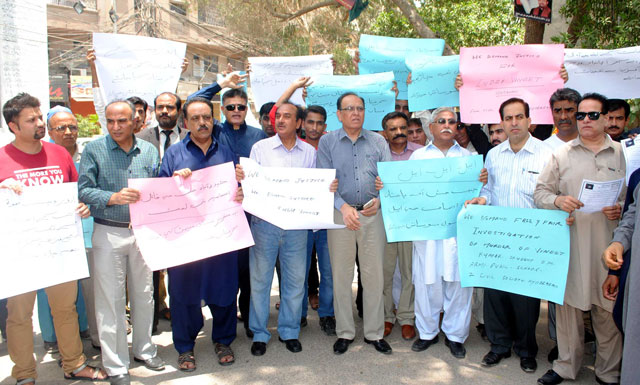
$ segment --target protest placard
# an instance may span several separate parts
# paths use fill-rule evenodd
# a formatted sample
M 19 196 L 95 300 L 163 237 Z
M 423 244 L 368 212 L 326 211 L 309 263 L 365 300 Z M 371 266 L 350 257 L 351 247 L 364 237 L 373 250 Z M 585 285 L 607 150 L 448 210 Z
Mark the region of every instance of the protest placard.
M 405 62 L 412 75 L 412 81 L 408 86 L 408 102 L 410 111 L 419 111 L 446 106 L 451 107 L 460 105 L 459 98 L 459 92 L 454 88 L 455 79 L 459 72 L 459 55 L 447 56 L 428 56 L 408 55 Z
M 483 166 L 482 155 L 472 156 L 402 161 L 378 162 L 378 173 L 385 187 L 380 191 L 381 207 L 388 242 L 447 239 L 456 236 L 456 224 L 457 216 L 465 201 L 477 196 L 481 190 L 482 184 L 478 179 Z
M 409 71 L 405 63 L 405 59 L 408 54 L 439 56 L 443 54 L 445 43 L 443 39 L 431 39 L 399 38 L 383 36 L 378 36 L 361 34 L 359 44 L 359 53 L 360 57 L 359 68 L 359 74 L 367 74 L 380 73 L 389 71 L 393 71 L 399 92 L 397 99 L 408 100 L 408 90 L 406 81 Z
M 516 208 L 476 205 L 470 205 L 459 212 L 457 240 L 459 264 L 461 283 L 463 287 L 485 287 L 551 301 L 563 305 L 570 255 L 570 242 L 569 227 L 566 223 L 567 213 L 559 210 L 551 210 Z
M 636 138 L 632 139 L 625 139 L 620 142 L 622 147 L 625 159 L 626 165 L 626 176 L 625 180 L 627 186 L 629 182 L 631 174 L 640 167 L 640 139 L 636 140 Z
M 335 178 L 336 169 L 320 169 L 277 167 L 263 167 L 250 158 L 240 158 L 240 163 L 244 170 L 245 178 L 242 182 L 244 195 L 243 208 L 248 212 L 268 222 L 285 230 L 318 229 L 328 229 L 343 228 L 345 225 L 336 225 L 333 220 L 334 206 L 334 193 L 330 193 L 330 185 Z
M 144 100 L 153 107 L 155 97 L 163 92 L 175 92 L 180 77 L 181 69 L 186 50 L 186 44 L 184 43 L 142 36 L 118 34 L 93 33 L 93 46 L 96 57 L 95 63 L 102 93 L 106 103 L 119 99 L 125 99 L 136 95 Z
M 248 59 L 251 66 L 250 79 L 251 83 L 251 87 L 256 105 L 256 110 L 259 110 L 262 105 L 269 102 L 276 102 L 292 82 L 304 76 L 310 76 L 314 79 L 316 75 L 333 75 L 333 67 L 331 61 L 331 55 L 315 55 L 313 56 L 281 57 L 249 57 Z M 301 89 L 298 89 L 289 100 L 299 105 L 304 105 Z
M 631 99 L 640 97 L 640 46 L 609 50 L 587 49 L 565 49 L 565 67 L 569 75 L 566 87 L 572 88 L 583 94 L 589 92 L 598 92 L 609 98 Z
M 321 105 L 327 112 L 327 131 L 339 130 L 342 126 L 337 117 L 337 99 L 346 92 L 353 92 L 364 99 L 365 111 L 364 129 L 382 131 L 381 122 L 384 116 L 395 109 L 395 94 L 392 90 L 393 84 L 393 72 L 380 73 L 367 75 L 337 76 L 319 76 L 315 78 L 314 83 L 308 87 L 307 105 Z
M 0 207 L 0 239 L 5 255 L 10 258 L 10 263 L 5 263 L 0 270 L 0 298 L 5 298 L 70 281 L 85 278 L 89 275 L 87 264 L 81 219 L 75 212 L 78 205 L 77 194 L 77 183 L 45 184 L 23 188 L 22 194 L 19 195 L 8 189 L 0 189 L 0 199 L 3 203 Z
M 21 92 L 26 92 L 40 100 L 40 110 L 46 116 L 49 106 L 49 73 L 47 23 L 47 2 L 40 0 L 3 0 L 0 9 L 0 73 L 0 106 L 4 105 L 9 99 Z M 9 134 L 8 125 L 1 116 L 2 125 L 0 127 L 0 145 L 5 145 L 6 139 L 13 140 L 13 135 Z
M 502 102 L 514 97 L 522 98 L 530 107 L 530 116 L 533 124 L 554 124 L 549 103 L 550 95 L 565 84 L 559 74 L 563 62 L 564 52 L 563 45 L 553 44 L 551 45 L 531 45 L 461 48 L 460 55 L 460 74 L 464 83 L 460 90 L 460 104 L 461 120 L 466 123 L 486 123 L 495 122 L 500 119 L 499 108 Z
M 137 203 L 130 205 L 131 222 L 138 246 L 145 261 L 153 271 L 179 265 L 248 247 L 254 244 L 246 217 L 240 203 L 233 201 L 237 188 L 233 163 L 230 162 L 194 171 L 189 178 L 178 177 L 129 179 L 128 187 L 139 190 L 142 198 Z

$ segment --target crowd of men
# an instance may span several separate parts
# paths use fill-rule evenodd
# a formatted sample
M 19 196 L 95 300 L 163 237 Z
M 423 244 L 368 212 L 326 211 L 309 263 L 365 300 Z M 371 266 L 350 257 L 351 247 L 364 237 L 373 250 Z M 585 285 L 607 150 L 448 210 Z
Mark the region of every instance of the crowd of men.
M 595 376 L 600 385 L 621 382 L 632 383 L 638 373 L 629 357 L 638 356 L 637 342 L 623 344 L 623 334 L 613 318 L 618 311 L 628 337 L 634 335 L 638 301 L 631 285 L 622 297 L 625 279 L 637 286 L 637 268 L 629 268 L 636 220 L 636 189 L 623 190 L 618 203 L 593 214 L 577 211 L 583 204 L 577 198 L 583 179 L 606 181 L 625 177 L 626 164 L 618 141 L 635 133 L 625 130 L 630 111 L 625 100 L 610 100 L 596 93 L 581 95 L 573 89 L 559 88 L 550 98 L 554 127 L 532 126 L 527 101 L 514 97 L 501 103 L 496 121 L 481 125 L 461 123 L 456 109 L 444 106 L 424 113 L 408 111 L 407 100 L 396 100 L 396 110 L 385 115 L 379 132 L 363 129 L 366 102 L 358 93 L 346 92 L 336 100 L 340 125 L 327 131 L 327 112 L 322 106 L 301 107 L 288 100 L 296 89 L 309 85 L 309 77 L 296 80 L 277 101 L 259 108 L 261 128 L 247 126 L 248 96 L 240 87 L 245 77 L 230 72 L 220 81 L 193 94 L 184 102 L 172 91 L 163 92 L 154 99 L 155 124 L 146 124 L 147 102 L 137 97 L 103 103 L 95 77 L 96 108 L 107 134 L 88 143 L 81 154 L 77 145 L 78 123 L 69 109 L 54 107 L 44 119 L 37 99 L 24 92 L 5 102 L 2 113 L 16 140 L 0 149 L 0 187 L 19 193 L 30 185 L 18 181 L 19 174 L 41 167 L 58 168 L 65 182 L 78 182 L 78 215 L 93 218 L 93 234 L 87 250 L 90 277 L 82 286 L 88 323 L 82 330 L 101 353 L 103 369 L 89 366 L 83 353 L 76 303 L 82 296 L 76 281 L 45 288 L 65 378 L 130 384 L 127 308 L 130 312 L 133 358 L 151 370 L 162 371 L 166 366 L 151 338 L 161 313 L 169 315 L 179 371 L 196 371 L 195 341 L 203 326 L 202 303 L 208 306 L 212 315 L 212 339 L 220 366 L 235 363 L 232 347 L 238 319 L 242 320 L 254 357 L 266 354 L 271 335 L 267 328 L 274 268 L 279 271 L 280 297 L 277 330 L 279 339 L 291 353 L 301 352 L 300 331 L 307 323 L 307 306 L 317 309 L 323 333 L 337 336 L 332 352 L 344 355 L 355 338 L 352 286 L 356 264 L 360 283 L 358 313 L 363 319 L 364 342 L 386 355 L 393 351 L 385 339 L 397 324 L 414 352 L 424 351 L 439 341 L 440 332 L 453 357 L 463 359 L 474 312 L 478 330 L 491 344 L 481 363 L 491 368 L 515 352 L 525 373 L 536 372 L 538 347 L 535 332 L 541 305 L 539 299 L 494 289 L 461 287 L 456 238 L 409 242 L 386 242 L 378 192 L 385 184 L 378 176 L 377 162 L 484 155 L 486 165 L 478 177 L 484 186 L 479 196 L 464 203 L 507 207 L 563 210 L 570 214 L 571 252 L 564 304 L 549 304 L 549 335 L 558 345 L 548 356 L 554 367 L 536 381 L 544 385 L 575 379 L 582 365 L 586 333 L 594 336 L 596 343 Z M 128 178 L 188 177 L 198 169 L 233 161 L 239 184 L 245 177 L 238 158 L 247 157 L 266 167 L 335 168 L 337 177 L 327 188 L 334 193 L 334 221 L 346 228 L 320 231 L 284 230 L 263 219 L 247 214 L 255 244 L 250 247 L 168 269 L 169 309 L 164 309 L 164 276 L 150 270 L 141 255 L 130 225 L 129 205 L 139 201 L 142 192 L 126 186 Z M 14 366 L 12 373 L 18 385 L 34 385 L 36 377 L 31 321 L 36 291 L 7 299 L 8 315 L 5 336 Z M 211 99 L 224 87 L 231 87 L 220 99 L 225 122 L 216 121 Z M 314 273 L 320 277 L 314 289 L 309 278 Z M 619 227 L 627 194 L 629 207 Z M 234 198 L 239 203 L 244 198 L 240 187 Z M 53 143 L 43 139 L 46 128 Z M 608 270 L 600 257 L 605 252 Z M 625 299 L 634 306 L 619 305 Z

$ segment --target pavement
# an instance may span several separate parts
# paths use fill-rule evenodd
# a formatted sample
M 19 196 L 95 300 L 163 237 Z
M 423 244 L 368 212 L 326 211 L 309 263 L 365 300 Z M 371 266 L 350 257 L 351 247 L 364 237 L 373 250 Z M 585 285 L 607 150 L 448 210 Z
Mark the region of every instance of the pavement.
M 265 356 L 255 357 L 250 354 L 251 340 L 246 337 L 242 323 L 238 324 L 238 336 L 231 346 L 235 352 L 236 363 L 225 367 L 218 365 L 211 340 L 211 317 L 207 307 L 203 308 L 206 319 L 205 326 L 197 338 L 195 350 L 197 370 L 190 373 L 180 372 L 177 368 L 177 353 L 173 347 L 169 321 L 160 321 L 159 334 L 153 336 L 153 340 L 158 346 L 158 354 L 167 362 L 166 370 L 156 373 L 132 361 L 130 372 L 133 384 L 155 385 L 230 384 L 466 384 L 534 384 L 551 366 L 546 357 L 553 345 L 548 337 L 546 301 L 542 301 L 540 319 L 537 326 L 537 338 L 539 347 L 537 372 L 528 374 L 520 369 L 518 358 L 514 354 L 493 368 L 485 368 L 480 365 L 482 358 L 490 349 L 489 343 L 482 340 L 475 328 L 476 322 L 472 317 L 470 335 L 465 344 L 467 354 L 465 359 L 455 359 L 444 344 L 444 335 L 440 334 L 440 342 L 421 353 L 410 351 L 412 341 L 402 340 L 399 324 L 395 326 L 391 335 L 386 339 L 394 350 L 392 355 L 379 354 L 371 345 L 363 343 L 362 322 L 355 311 L 357 334 L 347 353 L 338 356 L 333 353 L 332 347 L 336 336 L 327 336 L 320 330 L 317 312 L 309 309 L 308 326 L 301 330 L 300 339 L 304 351 L 291 354 L 278 339 L 276 327 L 277 311 L 274 306 L 277 300 L 277 287 L 275 282 L 271 298 L 269 330 L 272 334 Z M 66 384 L 89 384 L 90 382 L 64 380 L 62 371 L 57 364 L 58 355 L 45 354 L 36 315 L 34 319 L 34 347 L 39 378 L 36 383 L 49 385 Z M 583 358 L 583 367 L 575 381 L 565 381 L 564 384 L 596 384 L 591 349 L 584 349 L 588 352 Z M 6 341 L 0 344 L 0 385 L 15 384 L 15 379 L 10 377 L 12 363 L 8 355 Z M 99 352 L 92 348 L 90 341 L 83 341 L 85 354 L 93 364 L 101 365 Z

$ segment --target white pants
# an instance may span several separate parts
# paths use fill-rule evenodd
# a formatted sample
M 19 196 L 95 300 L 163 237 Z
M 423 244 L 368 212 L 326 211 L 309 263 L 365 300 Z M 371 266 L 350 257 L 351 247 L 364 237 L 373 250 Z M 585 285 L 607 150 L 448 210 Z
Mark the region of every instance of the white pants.
M 471 316 L 471 303 L 473 288 L 469 287 L 462 288 L 459 281 L 449 282 L 442 280 L 438 283 L 428 285 L 420 284 L 415 285 L 415 305 L 416 325 L 421 340 L 432 340 L 440 331 L 439 324 L 441 311 L 445 311 L 442 323 L 442 330 L 450 341 L 464 343 L 468 336 Z
M 96 318 L 101 348 L 103 366 L 108 375 L 113 376 L 128 373 L 130 360 L 128 348 L 125 306 L 126 302 L 125 287 L 128 283 L 133 331 L 132 349 L 135 357 L 145 360 L 156 356 L 157 350 L 151 339 L 154 308 L 152 273 L 144 261 L 137 246 L 132 230 L 128 229 L 102 225 L 95 223 L 92 241 L 93 245 L 94 291 Z
M 483 310 L 484 304 L 484 288 L 473 288 L 472 305 L 472 311 L 478 323 L 484 324 L 484 314 Z

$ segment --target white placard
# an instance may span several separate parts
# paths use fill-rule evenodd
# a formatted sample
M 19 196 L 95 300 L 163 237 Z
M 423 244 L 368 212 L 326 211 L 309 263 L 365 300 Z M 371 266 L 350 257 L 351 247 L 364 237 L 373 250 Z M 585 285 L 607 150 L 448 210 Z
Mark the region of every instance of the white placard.
M 77 182 L 24 187 L 20 196 L 7 189 L 0 189 L 0 242 L 3 246 L 3 252 L 6 261 L 0 270 L 0 298 L 5 298 L 70 281 L 85 278 L 89 275 L 85 250 L 81 220 L 76 213 L 77 204 Z
M 585 205 L 577 211 L 588 213 L 600 212 L 603 208 L 615 205 L 625 180 L 621 178 L 616 180 L 600 182 L 599 181 L 583 180 L 578 199 Z
M 42 0 L 2 0 L 0 7 L 0 108 L 9 99 L 21 92 L 26 92 L 39 99 L 44 117 L 49 109 L 49 85 L 48 62 L 47 33 L 47 2 Z M 4 143 L 13 138 L 4 119 L 0 118 L 2 122 L 0 129 L 0 142 Z
M 180 77 L 181 69 L 186 50 L 186 44 L 162 39 L 141 36 L 117 34 L 93 33 L 93 46 L 95 50 L 96 58 L 95 62 L 101 88 L 106 104 L 116 99 L 125 99 L 136 95 L 144 100 L 153 107 L 155 97 L 162 92 L 175 92 Z
M 331 59 L 331 55 L 316 55 L 312 56 L 284 57 L 249 57 L 248 59 L 251 66 L 250 78 L 251 86 L 257 110 L 264 104 L 270 102 L 276 102 L 291 83 L 303 76 L 326 75 L 333 75 L 333 70 Z M 290 99 L 296 104 L 303 105 L 302 92 L 299 88 Z
M 285 230 L 318 229 L 329 229 L 344 228 L 344 225 L 336 225 L 333 220 L 334 204 L 334 193 L 329 192 L 330 184 L 335 179 L 336 169 L 320 169 L 273 167 L 263 167 L 250 158 L 240 158 L 240 163 L 244 170 L 245 178 L 242 182 L 244 196 L 243 205 L 244 210 Z
M 621 141 L 622 148 L 626 163 L 626 183 L 628 186 L 631 174 L 640 167 L 640 140 L 636 143 L 635 139 L 626 139 Z
M 582 94 L 589 92 L 598 92 L 609 98 L 619 98 L 624 99 L 640 97 L 640 46 L 610 50 L 584 49 L 565 49 L 565 67 L 569 75 L 569 79 L 565 86 L 576 90 Z

